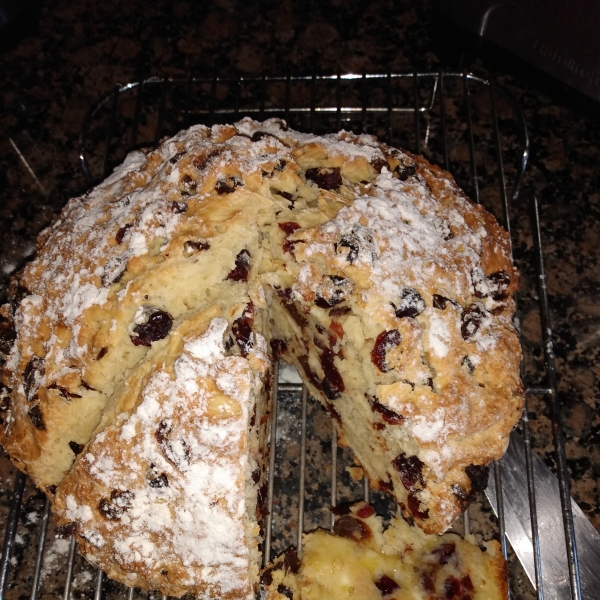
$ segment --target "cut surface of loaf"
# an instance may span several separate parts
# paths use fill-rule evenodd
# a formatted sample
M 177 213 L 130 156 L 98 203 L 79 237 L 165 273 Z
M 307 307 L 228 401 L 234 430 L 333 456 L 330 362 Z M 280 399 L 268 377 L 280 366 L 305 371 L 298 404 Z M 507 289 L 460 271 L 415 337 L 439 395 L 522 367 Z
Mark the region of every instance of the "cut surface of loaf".
M 429 600 L 434 599 L 467 600 L 504 600 L 508 599 L 507 567 L 498 541 L 485 542 L 482 550 L 477 544 L 474 537 L 463 538 L 457 534 L 429 535 L 410 525 L 400 517 L 393 518 L 389 526 L 384 529 L 381 518 L 375 514 L 373 507 L 363 502 L 350 507 L 347 514 L 338 517 L 334 525 L 333 534 L 320 530 L 303 535 L 303 549 L 301 561 L 293 548 L 266 567 L 262 574 L 262 581 L 267 591 L 267 600 L 346 600 L 350 598 L 360 598 L 364 600 Z
M 257 123 L 246 118 L 233 126 L 193 127 L 163 142 L 157 149 L 133 153 L 105 182 L 67 205 L 58 220 L 39 237 L 37 257 L 11 282 L 10 303 L 1 308 L 0 325 L 7 356 L 3 371 L 0 440 L 16 465 L 50 496 L 65 533 L 75 533 L 84 554 L 118 580 L 175 595 L 191 593 L 232 598 L 251 597 L 257 584 L 261 517 L 264 511 L 270 363 L 277 356 L 297 366 L 311 392 L 337 421 L 341 443 L 350 445 L 374 487 L 394 494 L 404 512 L 426 532 L 443 532 L 485 483 L 488 463 L 502 455 L 524 403 L 519 373 L 520 350 L 512 319 L 518 276 L 509 259 L 509 237 L 490 214 L 467 199 L 448 174 L 424 160 L 347 131 L 321 137 L 292 131 L 280 120 Z M 237 528 L 212 527 L 219 514 L 239 524 Z M 235 583 L 217 564 L 237 573 Z

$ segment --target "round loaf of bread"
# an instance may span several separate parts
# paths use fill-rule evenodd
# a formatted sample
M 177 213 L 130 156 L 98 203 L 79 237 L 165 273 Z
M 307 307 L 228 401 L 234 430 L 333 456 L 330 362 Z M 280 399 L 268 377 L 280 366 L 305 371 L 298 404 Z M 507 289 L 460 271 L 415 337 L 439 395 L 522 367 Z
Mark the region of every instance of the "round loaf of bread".
M 512 321 L 518 276 L 509 259 L 509 237 L 490 214 L 467 199 L 448 174 L 423 159 L 386 146 L 370 136 L 341 133 L 322 137 L 294 132 L 278 119 L 260 123 L 245 119 L 232 126 L 191 127 L 148 152 L 134 152 L 105 182 L 67 205 L 58 220 L 39 237 L 37 257 L 14 279 L 0 318 L 5 356 L 0 440 L 16 465 L 50 496 L 63 533 L 74 533 L 85 556 L 119 581 L 173 595 L 189 593 L 226 598 L 251 598 L 257 586 L 265 492 L 270 366 L 278 356 L 296 365 L 311 392 L 337 421 L 341 443 L 350 445 L 374 487 L 394 494 L 403 511 L 426 532 L 442 533 L 485 483 L 488 463 L 502 455 L 523 407 L 519 343 Z

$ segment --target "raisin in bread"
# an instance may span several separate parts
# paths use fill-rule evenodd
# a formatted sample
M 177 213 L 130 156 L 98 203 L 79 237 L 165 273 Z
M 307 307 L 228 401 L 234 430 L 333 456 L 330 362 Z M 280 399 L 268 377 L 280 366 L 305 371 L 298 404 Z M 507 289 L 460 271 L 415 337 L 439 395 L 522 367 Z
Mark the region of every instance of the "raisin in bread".
M 507 567 L 498 542 L 494 541 L 484 542 L 482 551 L 471 536 L 464 538 L 452 532 L 441 536 L 425 534 L 416 527 L 412 527 L 400 517 L 394 518 L 386 530 L 373 507 L 365 503 L 358 503 L 348 509 L 348 514 L 337 518 L 333 528 L 333 534 L 320 530 L 303 535 L 303 553 L 300 561 L 294 549 L 277 559 L 263 571 L 262 580 L 267 590 L 267 600 L 347 600 L 354 597 L 363 600 L 429 600 L 433 598 L 461 600 L 504 600 L 508 598 Z
M 83 552 L 119 579 L 174 594 L 205 592 L 202 582 L 175 583 L 173 574 L 192 559 L 203 579 L 210 572 L 211 556 L 190 552 L 190 538 L 158 532 L 158 523 L 133 516 L 159 508 L 169 513 L 171 526 L 187 504 L 223 509 L 243 524 L 239 539 L 208 527 L 205 545 L 226 546 L 232 561 L 247 573 L 230 597 L 248 597 L 255 586 L 265 472 L 264 450 L 268 417 L 268 367 L 263 346 L 297 366 L 310 389 L 339 423 L 340 442 L 351 445 L 373 486 L 393 493 L 405 513 L 427 532 L 443 532 L 485 482 L 487 463 L 501 456 L 524 403 L 519 373 L 520 349 L 512 321 L 517 274 L 510 261 L 508 235 L 483 208 L 470 202 L 447 174 L 424 160 L 378 143 L 374 138 L 343 133 L 321 137 L 294 132 L 278 119 L 260 123 L 246 119 L 232 126 L 194 127 L 167 140 L 156 150 L 133 153 L 103 184 L 67 204 L 59 219 L 39 237 L 37 257 L 10 283 L 10 304 L 2 307 L 2 338 L 10 348 L 3 370 L 0 440 L 16 465 L 48 493 L 66 531 L 75 531 Z M 202 437 L 230 427 L 238 432 L 237 505 L 230 505 L 225 491 L 185 485 L 187 475 L 211 459 Z M 227 387 L 217 373 L 233 357 L 246 384 Z M 178 369 L 186 360 L 213 374 L 188 385 Z M 189 422 L 180 414 L 190 389 L 199 397 L 189 407 L 206 425 Z M 206 593 L 228 597 L 216 574 Z M 210 394 L 225 398 L 223 413 L 212 414 Z M 165 407 L 148 414 L 149 397 Z M 243 538 L 246 555 L 242 560 L 237 543 Z M 172 485 L 160 487 L 162 473 Z

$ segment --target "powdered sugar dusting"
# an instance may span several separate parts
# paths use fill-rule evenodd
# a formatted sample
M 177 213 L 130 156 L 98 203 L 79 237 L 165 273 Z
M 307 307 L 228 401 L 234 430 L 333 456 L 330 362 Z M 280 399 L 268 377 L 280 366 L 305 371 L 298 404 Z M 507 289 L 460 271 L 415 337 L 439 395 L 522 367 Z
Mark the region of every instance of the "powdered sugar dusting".
M 451 337 L 446 325 L 440 316 L 435 311 L 435 309 L 427 309 L 429 318 L 428 340 L 430 348 L 431 348 L 436 356 L 443 359 L 449 353 L 449 345 L 451 341 Z
M 424 297 L 431 281 L 435 280 L 441 291 L 450 298 L 463 298 L 471 294 L 465 274 L 479 266 L 485 229 L 482 225 L 474 228 L 467 225 L 459 209 L 469 210 L 468 201 L 458 195 L 455 206 L 443 206 L 419 175 L 403 181 L 384 167 L 366 194 L 357 196 L 352 204 L 339 211 L 336 217 L 321 227 L 320 232 L 314 235 L 303 252 L 307 261 L 327 256 L 332 245 L 324 240 L 339 239 L 336 262 L 341 270 L 350 262 L 354 265 L 369 267 L 368 274 L 371 284 L 367 297 L 380 303 L 382 297 L 397 305 L 402 291 L 407 285 L 417 290 Z M 440 357 L 444 356 L 445 335 L 439 327 L 433 326 L 430 344 Z M 352 257 L 345 248 L 350 245 L 354 246 Z M 457 267 L 457 253 L 462 261 L 462 266 Z
M 416 415 L 411 419 L 411 430 L 414 436 L 420 441 L 425 443 L 440 439 L 444 434 L 445 409 L 439 407 L 430 414 L 426 416 Z
M 92 518 L 91 508 L 78 504 L 73 496 L 66 497 L 67 518 L 80 522 L 84 534 L 98 541 L 110 536 L 117 560 L 124 565 L 141 565 L 142 572 L 150 573 L 173 564 L 181 564 L 184 570 L 178 574 L 181 585 L 191 585 L 204 579 L 212 594 L 238 590 L 242 597 L 251 596 L 248 586 L 249 553 L 243 523 L 245 511 L 245 478 L 248 417 L 255 377 L 244 358 L 225 356 L 222 336 L 228 323 L 224 318 L 214 318 L 203 335 L 187 340 L 182 354 L 173 364 L 173 372 L 159 371 L 152 376 L 142 391 L 142 400 L 132 415 L 123 414 L 92 443 L 81 464 L 96 481 L 105 486 L 109 507 L 119 518 Z M 206 383 L 211 380 L 217 385 L 217 396 Z
M 146 159 L 143 153 L 139 151 L 133 151 L 128 154 L 122 164 L 104 181 L 104 185 L 110 186 L 116 183 L 126 174 L 139 169 L 144 164 Z
M 280 362 L 279 373 L 279 383 L 288 383 L 301 384 L 302 380 L 296 368 L 295 367 L 282 362 Z
M 64 539 L 55 539 L 51 544 L 49 548 L 47 548 L 44 554 L 44 561 L 40 576 L 42 581 L 50 574 L 59 569 L 66 559 L 69 550 L 70 540 Z
M 80 276 L 76 276 L 72 282 L 70 290 L 63 299 L 62 312 L 67 322 L 72 323 L 77 316 L 86 309 L 95 304 L 103 304 L 106 300 L 108 296 L 108 289 L 99 289 L 90 283 L 80 284 Z
M 207 362 L 213 362 L 217 359 L 223 358 L 224 354 L 223 339 L 223 335 L 228 326 L 227 320 L 221 318 L 217 318 L 212 320 L 207 332 L 199 338 L 186 343 L 184 349 L 191 354 L 194 358 Z

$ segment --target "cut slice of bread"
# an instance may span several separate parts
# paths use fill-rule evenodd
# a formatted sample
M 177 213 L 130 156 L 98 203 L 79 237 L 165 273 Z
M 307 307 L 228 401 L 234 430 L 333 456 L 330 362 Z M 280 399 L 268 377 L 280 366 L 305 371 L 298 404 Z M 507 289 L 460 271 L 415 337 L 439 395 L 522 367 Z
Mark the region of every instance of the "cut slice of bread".
M 465 539 L 456 534 L 428 535 L 399 517 L 394 518 L 386 530 L 370 504 L 362 502 L 349 507 L 347 514 L 337 517 L 332 534 L 321 530 L 303 535 L 303 552 L 300 560 L 293 549 L 266 567 L 262 574 L 262 581 L 267 591 L 267 600 L 388 600 L 425 600 L 438 599 L 465 600 L 504 600 L 508 599 L 507 567 L 498 542 L 492 540 L 479 547 L 471 535 Z

